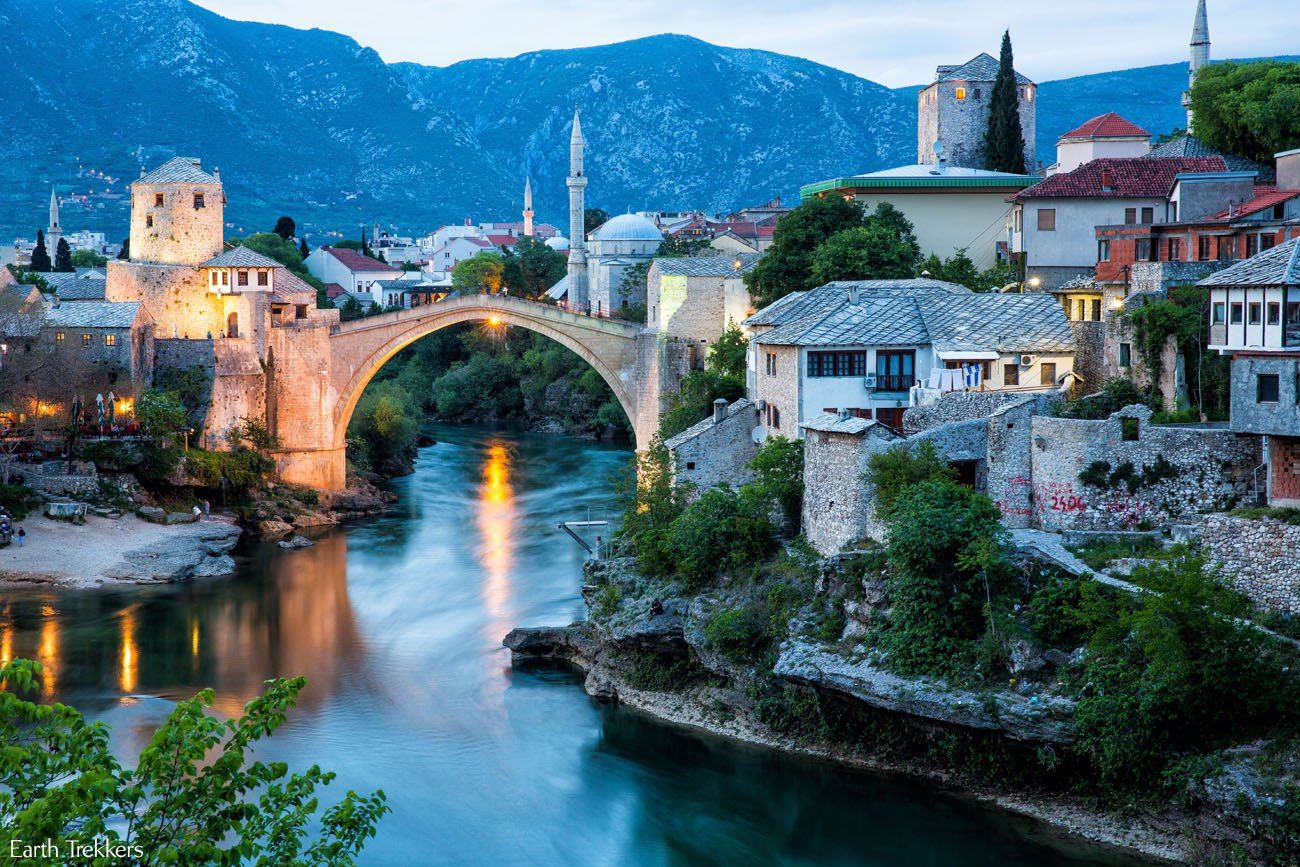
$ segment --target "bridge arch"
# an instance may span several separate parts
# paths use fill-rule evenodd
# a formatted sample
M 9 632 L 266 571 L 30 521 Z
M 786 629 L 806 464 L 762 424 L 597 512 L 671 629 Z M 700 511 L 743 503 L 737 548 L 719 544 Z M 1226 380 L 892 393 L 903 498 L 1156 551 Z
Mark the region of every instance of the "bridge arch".
M 591 365 L 614 393 L 635 436 L 637 419 L 634 372 L 626 367 L 635 362 L 637 325 L 570 314 L 549 305 L 498 296 L 480 295 L 457 299 L 343 323 L 329 341 L 345 351 L 343 358 L 335 349 L 335 365 L 346 358 L 350 363 L 334 411 L 334 448 L 346 447 L 348 423 L 368 384 L 393 356 L 423 337 L 465 322 L 492 322 L 527 329 L 555 341 Z M 345 343 L 354 343 L 369 347 L 363 358 L 346 351 Z M 609 358 L 611 345 L 621 351 Z M 632 346 L 617 346 L 622 341 Z M 584 335 L 597 338 L 584 340 Z

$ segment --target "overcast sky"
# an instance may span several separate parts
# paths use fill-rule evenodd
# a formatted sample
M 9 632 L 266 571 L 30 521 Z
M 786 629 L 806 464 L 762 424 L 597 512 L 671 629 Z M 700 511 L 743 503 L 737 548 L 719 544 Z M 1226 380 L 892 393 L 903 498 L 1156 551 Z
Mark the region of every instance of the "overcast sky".
M 1186 60 L 1195 0 L 864 0 L 196 0 L 201 5 L 227 17 L 338 31 L 376 50 L 387 61 L 410 61 L 439 66 L 470 58 L 511 56 L 531 50 L 604 44 L 665 32 L 685 33 L 717 44 L 770 50 L 803 57 L 892 86 L 927 82 L 938 63 L 961 63 L 981 50 L 996 55 L 1002 29 L 1011 28 L 1018 69 L 1037 81 L 1108 70 Z M 1300 52 L 1300 14 L 1296 0 L 1208 0 L 1213 58 L 1260 56 Z

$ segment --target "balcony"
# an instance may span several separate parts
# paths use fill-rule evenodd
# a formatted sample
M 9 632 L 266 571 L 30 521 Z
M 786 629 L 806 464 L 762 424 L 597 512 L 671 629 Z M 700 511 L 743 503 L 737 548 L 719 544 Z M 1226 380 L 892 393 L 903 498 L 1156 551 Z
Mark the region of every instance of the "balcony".
M 909 374 L 905 375 L 891 374 L 877 374 L 875 378 L 876 382 L 875 391 L 880 392 L 908 392 L 914 383 L 914 377 Z

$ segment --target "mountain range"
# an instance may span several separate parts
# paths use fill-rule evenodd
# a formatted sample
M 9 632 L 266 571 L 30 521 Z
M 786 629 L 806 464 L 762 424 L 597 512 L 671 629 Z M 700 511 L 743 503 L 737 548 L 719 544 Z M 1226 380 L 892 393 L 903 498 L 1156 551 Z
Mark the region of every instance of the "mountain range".
M 292 214 L 317 243 L 371 221 L 421 234 L 445 222 L 518 218 L 525 174 L 531 176 L 539 218 L 565 226 L 568 129 L 574 106 L 581 108 L 588 145 L 588 206 L 625 210 L 697 208 L 716 213 L 782 196 L 791 201 L 805 182 L 914 161 L 916 87 L 893 89 L 811 61 L 764 51 L 720 47 L 687 36 L 663 35 L 592 48 L 538 51 L 506 59 L 469 60 L 441 68 L 383 61 L 376 52 L 339 33 L 229 20 L 183 0 L 6 0 L 0 8 L 0 120 L 0 238 L 32 236 L 45 222 L 51 184 L 60 191 L 64 231 L 87 228 L 126 234 L 126 187 L 141 169 L 178 154 L 200 156 L 207 167 L 220 166 L 227 187 L 229 234 L 268 229 L 280 213 Z M 1056 137 L 1089 117 L 1113 109 L 1156 134 L 1181 126 L 1185 65 L 1171 64 L 1041 83 L 1039 93 L 1038 154 L 1050 163 Z

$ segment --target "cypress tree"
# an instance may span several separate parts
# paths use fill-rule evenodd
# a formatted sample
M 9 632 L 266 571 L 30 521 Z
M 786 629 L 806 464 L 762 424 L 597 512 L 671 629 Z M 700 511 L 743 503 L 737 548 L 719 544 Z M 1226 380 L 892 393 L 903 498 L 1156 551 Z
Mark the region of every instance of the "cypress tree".
M 304 237 L 300 239 L 299 250 L 301 256 L 304 260 L 308 256 L 310 251 L 304 236 Z
M 52 267 L 51 260 L 46 247 L 43 230 L 38 230 L 37 235 L 36 243 L 31 256 L 30 270 L 39 273 L 43 273 L 50 272 Z
M 54 261 L 53 270 L 57 272 L 71 272 L 75 270 L 72 263 L 70 247 L 65 239 L 60 238 L 57 245 Z
M 1027 173 L 1024 158 L 1025 143 L 1019 113 L 1018 87 L 1015 76 L 1011 42 L 1008 31 L 1004 31 L 1001 49 L 999 68 L 991 95 L 989 122 L 985 140 L 985 168 L 989 170 L 1022 174 Z
M 117 257 L 120 260 L 129 260 L 130 256 L 129 245 L 129 237 L 123 240 L 119 253 Z

